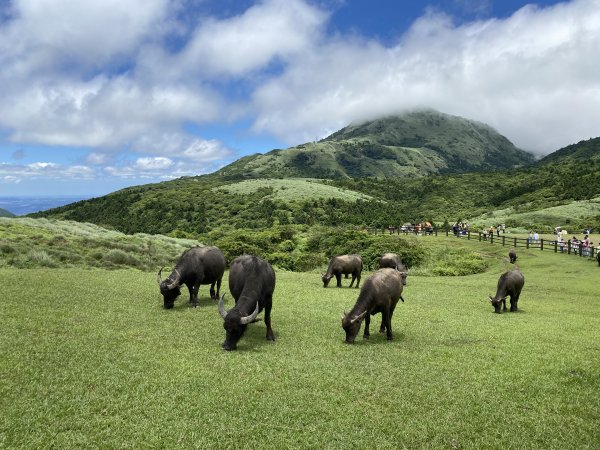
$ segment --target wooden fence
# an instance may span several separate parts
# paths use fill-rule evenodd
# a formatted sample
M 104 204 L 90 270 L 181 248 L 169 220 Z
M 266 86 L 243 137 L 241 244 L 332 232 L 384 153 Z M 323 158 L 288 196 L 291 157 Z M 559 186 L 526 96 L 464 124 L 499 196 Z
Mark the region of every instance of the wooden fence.
M 591 245 L 588 249 L 584 248 L 583 243 L 573 244 L 570 240 L 562 243 L 555 240 L 541 239 L 535 241 L 528 238 L 519 238 L 506 235 L 502 233 L 500 235 L 483 233 L 482 232 L 460 231 L 455 235 L 451 230 L 440 230 L 436 229 L 426 230 L 402 229 L 398 227 L 389 227 L 381 229 L 373 228 L 368 228 L 367 231 L 373 234 L 400 234 L 408 235 L 412 234 L 421 235 L 433 235 L 444 234 L 448 237 L 453 235 L 459 238 L 463 238 L 469 240 L 476 239 L 482 242 L 488 242 L 491 244 L 507 245 L 516 248 L 536 249 L 576 255 L 581 256 L 594 258 L 597 254 L 598 250 Z

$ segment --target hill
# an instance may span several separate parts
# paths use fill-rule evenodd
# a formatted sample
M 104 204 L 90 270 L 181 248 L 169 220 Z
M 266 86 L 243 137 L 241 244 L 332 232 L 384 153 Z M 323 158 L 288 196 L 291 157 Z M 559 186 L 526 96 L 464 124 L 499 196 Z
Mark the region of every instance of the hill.
M 500 170 L 529 165 L 535 161 L 533 155 L 517 148 L 507 139 L 485 124 L 431 110 L 421 110 L 350 125 L 318 142 L 308 143 L 284 150 L 276 150 L 243 158 L 219 170 L 218 174 L 228 179 L 253 178 L 285 178 L 302 177 L 335 179 L 342 178 L 386 177 L 416 177 L 434 174 Z
M 600 196 L 600 158 L 596 158 L 598 138 L 569 146 L 534 164 L 520 168 L 458 174 L 448 173 L 414 177 L 344 177 L 328 179 L 294 178 L 245 179 L 221 172 L 205 176 L 182 178 L 168 182 L 132 187 L 100 197 L 37 213 L 31 216 L 90 222 L 128 233 L 168 234 L 172 236 L 202 238 L 214 232 L 227 232 L 238 229 L 265 229 L 280 224 L 369 227 L 385 227 L 407 221 L 432 220 L 439 224 L 477 217 L 496 211 L 511 211 L 512 222 L 502 213 L 507 225 L 544 230 L 556 226 L 556 211 L 575 211 L 571 208 L 552 209 L 546 214 L 523 214 L 578 202 L 576 217 L 565 217 L 574 228 L 600 228 L 600 216 L 594 207 L 581 207 L 586 201 Z M 348 127 L 327 139 L 357 137 L 357 129 Z M 259 156 L 251 156 L 238 161 L 241 167 L 257 160 Z M 367 129 L 360 134 L 376 137 L 376 133 Z M 379 137 L 381 143 L 392 137 Z M 368 128 L 375 125 L 371 123 L 361 125 Z
M 0 208 L 0 217 L 16 217 L 15 214 L 11 213 L 11 212 L 4 209 Z
M 591 161 L 600 162 L 600 137 L 582 141 L 579 142 L 560 149 L 548 155 L 538 162 L 540 165 L 562 163 L 578 163 L 583 164 Z

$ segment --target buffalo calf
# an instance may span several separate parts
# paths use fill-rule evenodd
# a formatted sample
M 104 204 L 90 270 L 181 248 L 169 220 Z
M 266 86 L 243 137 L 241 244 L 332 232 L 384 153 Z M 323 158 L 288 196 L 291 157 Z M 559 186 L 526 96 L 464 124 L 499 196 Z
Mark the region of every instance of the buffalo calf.
M 512 312 L 517 311 L 517 305 L 521 291 L 524 285 L 524 276 L 518 269 L 514 269 L 501 275 L 498 281 L 496 294 L 494 297 L 489 296 L 490 301 L 495 310 L 496 314 L 507 310 L 506 303 L 506 298 L 510 296 L 510 311 Z
M 352 254 L 348 255 L 335 256 L 331 260 L 326 273 L 321 276 L 324 288 L 328 287 L 330 281 L 334 276 L 336 279 L 338 288 L 342 287 L 341 283 L 342 275 L 350 274 L 352 275 L 352 279 L 350 283 L 351 288 L 356 280 L 356 288 L 359 288 L 363 264 L 361 256 Z

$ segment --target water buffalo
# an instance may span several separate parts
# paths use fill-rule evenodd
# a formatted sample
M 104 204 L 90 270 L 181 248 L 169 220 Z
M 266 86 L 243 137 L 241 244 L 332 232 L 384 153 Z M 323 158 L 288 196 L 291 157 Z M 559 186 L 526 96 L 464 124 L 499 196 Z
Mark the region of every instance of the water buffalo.
M 384 268 L 377 271 L 365 281 L 355 304 L 351 311 L 342 315 L 342 326 L 345 331 L 347 343 L 353 343 L 357 335 L 361 325 L 362 320 L 365 319 L 365 327 L 363 337 L 367 340 L 370 336 L 369 330 L 370 320 L 370 316 L 379 313 L 383 314 L 380 329 L 381 334 L 386 331 L 388 341 L 393 339 L 391 323 L 392 317 L 397 303 L 399 299 L 404 301 L 401 295 L 403 290 L 402 273 L 393 268 Z
M 379 264 L 379 268 L 393 268 L 406 274 L 403 277 L 403 285 L 406 285 L 406 275 L 409 273 L 406 267 L 403 263 L 400 256 L 394 253 L 385 253 L 381 258 Z
M 327 288 L 330 281 L 335 275 L 337 282 L 337 287 L 341 289 L 341 274 L 352 274 L 352 279 L 349 287 L 351 287 L 356 279 L 356 288 L 360 288 L 359 287 L 363 265 L 361 256 L 352 254 L 348 255 L 335 256 L 331 260 L 326 273 L 322 275 L 323 287 Z
M 271 324 L 272 297 L 275 287 L 275 272 L 269 263 L 255 256 L 244 255 L 235 259 L 231 264 L 229 274 L 229 288 L 235 300 L 235 306 L 227 312 L 223 307 L 224 293 L 218 303 L 218 309 L 224 321 L 224 327 L 226 331 L 226 337 L 222 347 L 226 350 L 230 351 L 237 349 L 237 343 L 242 337 L 248 324 L 258 321 L 257 314 L 264 309 L 265 313 L 264 320 L 267 328 L 266 339 L 273 342 L 275 339 Z
M 506 302 L 506 298 L 510 295 L 510 311 L 512 312 L 517 311 L 517 305 L 521 291 L 525 281 L 522 273 L 518 269 L 514 269 L 501 275 L 498 281 L 496 295 L 493 297 L 489 296 L 490 301 L 494 307 L 496 313 L 501 313 L 501 303 L 503 306 L 502 311 L 507 311 Z
M 517 258 L 516 252 L 517 251 L 513 249 L 509 251 L 509 257 L 510 263 L 514 264 L 515 263 Z
M 200 285 L 211 285 L 210 290 L 211 299 L 217 299 L 219 295 L 222 279 L 226 263 L 225 258 L 221 250 L 216 247 L 193 247 L 182 254 L 171 274 L 164 280 L 160 279 L 163 268 L 159 269 L 157 279 L 164 302 L 164 308 L 169 309 L 173 308 L 175 299 L 180 295 L 180 286 L 185 284 L 189 290 L 190 298 L 189 303 L 195 307 L 198 305 L 198 293 Z M 217 288 L 215 293 L 215 283 Z

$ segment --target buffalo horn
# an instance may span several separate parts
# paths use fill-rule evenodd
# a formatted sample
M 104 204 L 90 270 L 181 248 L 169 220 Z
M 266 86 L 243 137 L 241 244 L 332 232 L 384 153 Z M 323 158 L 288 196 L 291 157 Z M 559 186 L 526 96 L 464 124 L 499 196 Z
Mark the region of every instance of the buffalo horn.
M 366 315 L 367 311 L 366 309 L 364 312 L 359 315 L 354 317 L 351 321 L 351 323 L 355 323 L 357 320 L 361 320 Z
M 162 282 L 161 275 L 161 273 L 164 267 L 161 267 L 161 268 L 158 273 L 157 278 L 157 279 L 159 286 Z
M 175 279 L 168 285 L 167 286 L 168 290 L 173 289 L 178 286 L 181 276 L 177 269 L 174 269 L 174 272 L 176 275 Z
M 225 295 L 224 293 L 219 300 L 218 303 L 218 311 L 224 320 L 227 315 L 227 311 L 224 309 L 223 302 Z
M 240 322 L 243 326 L 244 325 L 248 324 L 254 321 L 259 312 L 259 303 L 258 300 L 255 309 L 251 315 L 249 316 L 241 317 Z

